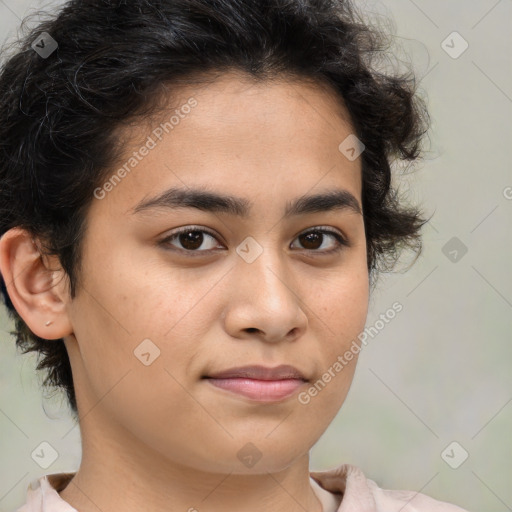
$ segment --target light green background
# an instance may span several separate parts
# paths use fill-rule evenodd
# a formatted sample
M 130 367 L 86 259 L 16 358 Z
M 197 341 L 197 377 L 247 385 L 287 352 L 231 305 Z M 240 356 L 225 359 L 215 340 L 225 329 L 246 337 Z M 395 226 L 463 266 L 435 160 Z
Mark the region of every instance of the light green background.
M 429 157 L 403 185 L 413 201 L 419 201 L 435 216 L 424 231 L 424 252 L 408 272 L 383 276 L 371 302 L 368 327 L 397 300 L 404 309 L 363 348 L 354 383 L 343 408 L 312 451 L 312 470 L 328 469 L 344 462 L 355 464 L 383 488 L 415 490 L 473 511 L 497 512 L 512 509 L 512 276 L 510 265 L 512 250 L 512 200 L 507 200 L 503 190 L 512 184 L 511 166 L 512 116 L 511 1 L 396 0 L 359 2 L 368 13 L 393 17 L 398 41 L 413 57 L 422 88 L 426 92 L 433 121 Z M 59 412 L 58 401 L 42 401 L 34 355 L 16 355 L 13 339 L 7 334 L 12 327 L 2 309 L 0 317 L 0 512 L 10 512 L 24 501 L 27 483 L 44 474 L 77 469 L 80 461 L 80 436 L 65 410 Z M 2 41 L 14 35 L 20 17 L 41 4 L 35 1 L 0 0 L 0 32 Z M 49 441 L 60 456 L 47 470 L 38 467 L 29 454 L 43 441 Z M 440 47 L 443 40 L 455 30 L 470 44 L 467 50 L 455 60 Z M 454 440 L 470 454 L 458 469 L 451 469 L 440 454 Z M 458 262 L 451 262 L 441 250 L 452 237 L 457 237 L 469 250 Z

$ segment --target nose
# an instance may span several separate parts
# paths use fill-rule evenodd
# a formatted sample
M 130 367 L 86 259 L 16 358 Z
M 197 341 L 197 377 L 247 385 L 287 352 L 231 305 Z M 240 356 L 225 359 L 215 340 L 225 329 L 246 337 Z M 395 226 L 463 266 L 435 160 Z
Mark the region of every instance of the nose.
M 303 309 L 304 305 L 301 288 L 293 274 L 279 259 L 272 256 L 269 250 L 265 250 L 254 262 L 237 261 L 236 267 L 232 271 L 230 288 L 234 291 L 223 315 L 226 331 L 235 338 L 252 338 L 256 333 L 263 341 L 274 343 L 285 340 L 290 341 L 299 337 L 304 333 L 307 327 L 308 319 Z

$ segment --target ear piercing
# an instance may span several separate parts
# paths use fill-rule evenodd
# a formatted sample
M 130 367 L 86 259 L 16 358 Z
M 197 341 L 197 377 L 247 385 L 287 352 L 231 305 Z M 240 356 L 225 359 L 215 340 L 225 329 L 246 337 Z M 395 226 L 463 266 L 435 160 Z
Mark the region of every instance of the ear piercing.
M 48 326 L 53 322 L 49 320 L 49 321 L 46 322 L 45 325 Z

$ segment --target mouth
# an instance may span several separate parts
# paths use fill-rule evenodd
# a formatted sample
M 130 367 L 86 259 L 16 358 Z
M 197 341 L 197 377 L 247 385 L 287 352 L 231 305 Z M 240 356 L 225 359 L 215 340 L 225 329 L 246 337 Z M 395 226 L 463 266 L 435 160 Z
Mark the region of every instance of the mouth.
M 266 367 L 258 365 L 254 365 L 228 369 L 201 377 L 205 379 L 216 388 L 243 396 L 254 401 L 263 402 L 273 402 L 282 400 L 291 397 L 301 387 L 306 383 L 309 382 L 301 372 L 293 366 L 287 365 L 283 365 L 273 368 Z

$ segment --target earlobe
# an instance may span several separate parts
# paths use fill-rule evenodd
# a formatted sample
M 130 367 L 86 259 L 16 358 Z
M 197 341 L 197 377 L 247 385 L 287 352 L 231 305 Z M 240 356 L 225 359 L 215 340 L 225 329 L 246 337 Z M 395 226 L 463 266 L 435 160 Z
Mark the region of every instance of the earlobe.
M 61 268 L 55 269 L 49 269 L 43 260 L 48 261 L 47 257 L 43 258 L 30 233 L 20 228 L 13 228 L 0 237 L 0 270 L 10 298 L 16 310 L 33 333 L 44 339 L 58 339 L 68 335 L 73 331 L 66 309 L 68 295 L 61 285 L 65 273 Z

